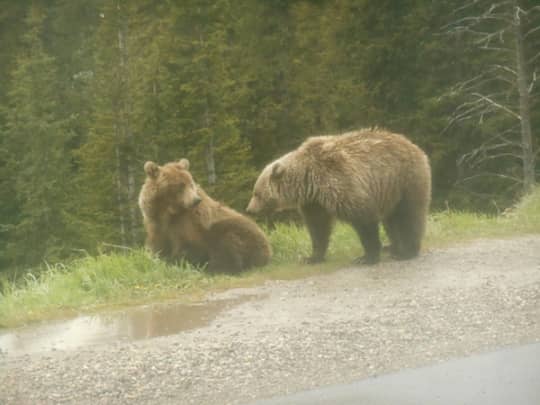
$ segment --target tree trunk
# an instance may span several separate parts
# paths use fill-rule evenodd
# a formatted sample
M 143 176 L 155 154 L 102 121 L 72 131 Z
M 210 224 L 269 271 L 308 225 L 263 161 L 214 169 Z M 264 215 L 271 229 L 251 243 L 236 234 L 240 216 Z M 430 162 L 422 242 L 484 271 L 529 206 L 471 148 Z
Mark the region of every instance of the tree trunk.
M 123 196 L 122 177 L 120 149 L 119 145 L 115 145 L 116 171 L 116 185 L 117 203 L 117 207 L 119 218 L 120 231 L 121 241 L 122 245 L 126 245 L 126 230 L 124 214 L 123 203 Z M 115 132 L 118 139 L 119 133 L 118 126 L 115 126 Z
M 528 69 L 524 53 L 523 24 L 520 15 L 521 14 L 518 1 L 514 0 L 514 30 L 516 45 L 517 80 L 519 96 L 519 104 L 521 131 L 521 140 L 523 155 L 523 191 L 526 193 L 531 190 L 535 182 L 535 159 L 532 141 L 532 135 L 530 113 L 530 96 L 527 83 L 528 77 Z
M 129 93 L 129 72 L 128 65 L 129 61 L 128 48 L 126 43 L 127 29 L 125 22 L 118 30 L 118 41 L 121 71 L 123 88 L 121 97 L 123 102 L 121 104 L 120 124 L 122 129 L 121 137 L 125 139 L 128 151 L 133 149 L 133 135 L 130 121 L 131 113 Z M 126 153 L 124 169 L 126 182 L 125 187 L 125 193 L 126 203 L 123 208 L 127 210 L 126 215 L 129 219 L 126 223 L 126 239 L 129 234 L 129 242 L 134 243 L 136 239 L 135 231 L 137 220 L 137 215 L 135 203 L 135 179 L 133 166 L 131 156 Z
M 208 181 L 210 185 L 214 185 L 217 181 L 215 168 L 214 149 L 214 137 L 213 133 L 210 133 L 207 145 L 205 151 L 207 167 Z M 205 107 L 205 124 L 207 129 L 211 132 L 210 125 L 209 113 L 208 108 L 208 101 Z
M 126 163 L 127 167 L 127 197 L 129 213 L 130 218 L 129 227 L 129 233 L 131 240 L 131 244 L 135 243 L 136 239 L 136 232 L 135 232 L 137 221 L 137 208 L 135 203 L 136 199 L 135 181 L 134 170 L 132 162 L 130 158 L 128 158 Z
M 208 181 L 209 185 L 214 185 L 217 179 L 215 170 L 214 147 L 214 135 L 210 127 L 211 123 L 209 102 L 208 89 L 205 89 L 204 110 L 203 125 L 209 133 L 208 140 L 205 149 L 205 156 L 206 160 Z M 203 75 L 207 80 L 209 75 L 207 63 L 203 61 L 201 70 Z M 200 26 L 199 28 L 199 42 L 201 51 L 204 51 L 204 39 Z M 201 11 L 199 7 L 198 11 L 199 15 Z

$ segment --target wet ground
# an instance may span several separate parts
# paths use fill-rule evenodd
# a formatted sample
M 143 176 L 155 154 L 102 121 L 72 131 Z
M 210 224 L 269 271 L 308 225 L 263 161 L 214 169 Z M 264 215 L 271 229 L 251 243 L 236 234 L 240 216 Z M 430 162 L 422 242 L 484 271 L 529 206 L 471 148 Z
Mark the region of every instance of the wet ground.
M 41 354 L 53 351 L 79 350 L 93 345 L 132 341 L 180 333 L 180 332 L 205 326 L 218 316 L 218 314 L 244 302 L 257 299 L 257 296 L 247 295 L 230 299 L 216 300 L 192 305 L 176 303 L 165 303 L 140 306 L 124 310 L 87 316 L 81 316 L 69 320 L 50 322 L 24 327 L 9 331 L 0 332 L 0 353 L 11 357 L 29 354 Z
M 325 405 L 329 404 L 350 405 L 426 405 L 430 404 L 445 405 L 465 404 L 476 405 L 540 405 L 540 344 L 532 344 L 445 362 L 434 366 L 408 370 L 397 373 L 367 379 L 344 385 L 338 385 L 256 402 L 250 405 Z
M 239 405 L 340 384 L 347 384 L 393 373 L 406 376 L 420 367 L 435 367 L 440 363 L 514 347 L 540 343 L 540 234 L 511 239 L 473 241 L 450 248 L 424 251 L 418 259 L 403 262 L 387 261 L 374 266 L 348 268 L 329 274 L 292 281 L 271 281 L 256 287 L 230 290 L 208 296 L 205 305 L 218 307 L 217 311 L 196 307 L 184 308 L 175 315 L 162 315 L 167 330 L 156 337 L 142 338 L 159 330 L 148 315 L 143 316 L 144 321 L 127 322 L 115 333 L 117 323 L 108 324 L 115 338 L 104 342 L 88 339 L 92 332 L 87 329 L 74 335 L 68 348 L 66 338 L 69 322 L 54 326 L 57 335 L 45 332 L 42 338 L 32 339 L 33 332 L 18 330 L 19 347 L 10 342 L 12 355 L 0 355 L 0 405 L 66 404 L 89 405 L 112 404 L 153 404 Z M 418 376 L 422 387 L 465 375 L 465 368 L 443 371 L 437 381 Z M 504 371 L 511 358 L 491 362 L 491 371 Z M 519 381 L 529 391 L 537 388 L 536 380 L 528 381 L 523 373 Z M 25 336 L 40 344 L 25 345 Z M 172 332 L 179 317 L 179 331 Z M 129 336 L 127 330 L 140 331 Z M 497 387 L 501 381 L 490 382 Z M 393 393 L 389 390 L 378 395 Z

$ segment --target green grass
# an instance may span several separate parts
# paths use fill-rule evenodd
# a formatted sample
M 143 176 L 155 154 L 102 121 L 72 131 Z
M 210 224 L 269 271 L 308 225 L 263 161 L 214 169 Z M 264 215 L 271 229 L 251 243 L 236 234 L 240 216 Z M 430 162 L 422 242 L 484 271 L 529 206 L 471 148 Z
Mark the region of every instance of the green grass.
M 533 192 L 524 198 L 516 206 L 499 216 L 492 216 L 475 213 L 464 212 L 446 211 L 432 214 L 429 219 L 426 236 L 425 245 L 431 247 L 438 247 L 461 241 L 484 238 L 506 237 L 531 233 L 540 233 L 540 187 L 537 187 Z
M 38 320 L 71 316 L 80 312 L 93 312 L 104 308 L 117 307 L 169 299 L 190 301 L 200 299 L 206 292 L 259 284 L 269 279 L 293 279 L 334 270 L 349 263 L 355 257 L 361 254 L 360 244 L 353 230 L 348 225 L 338 224 L 333 234 L 326 263 L 320 265 L 310 266 L 301 264 L 301 259 L 309 254 L 311 249 L 309 236 L 303 226 L 278 224 L 276 228 L 268 233 L 274 252 L 272 263 L 264 268 L 252 270 L 237 276 L 219 275 L 208 275 L 202 270 L 185 263 L 178 265 L 170 265 L 150 255 L 142 249 L 84 257 L 67 263 L 49 266 L 36 278 L 30 273 L 17 283 L 2 279 L 3 291 L 0 295 L 0 326 L 11 327 Z M 540 232 L 540 187 L 504 215 L 496 217 L 470 213 L 450 211 L 435 213 L 430 216 L 424 247 L 430 248 L 439 247 L 480 238 L 507 237 L 523 234 Z

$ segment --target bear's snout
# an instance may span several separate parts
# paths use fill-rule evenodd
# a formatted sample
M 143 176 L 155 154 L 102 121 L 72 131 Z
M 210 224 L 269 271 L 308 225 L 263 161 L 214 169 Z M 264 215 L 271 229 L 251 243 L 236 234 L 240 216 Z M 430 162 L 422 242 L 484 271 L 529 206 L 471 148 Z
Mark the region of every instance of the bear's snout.
M 258 213 L 259 210 L 257 209 L 256 204 L 254 200 L 254 198 L 252 198 L 249 203 L 246 209 L 246 212 L 250 214 L 254 214 Z
M 246 212 L 253 215 L 261 214 L 262 215 L 268 215 L 274 213 L 277 209 L 277 201 L 274 199 L 265 200 L 258 197 L 252 197 L 246 209 Z

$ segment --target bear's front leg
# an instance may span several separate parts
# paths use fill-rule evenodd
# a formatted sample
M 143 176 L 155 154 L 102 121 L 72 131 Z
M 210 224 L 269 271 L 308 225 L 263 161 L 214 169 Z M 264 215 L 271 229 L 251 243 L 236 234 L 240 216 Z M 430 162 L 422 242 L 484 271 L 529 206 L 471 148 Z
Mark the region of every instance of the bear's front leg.
M 145 242 L 145 247 L 151 252 L 156 255 L 161 256 L 166 256 L 170 254 L 170 245 L 168 237 L 161 231 L 158 225 L 151 221 L 145 221 L 144 225 L 147 234 Z
M 301 211 L 310 235 L 312 243 L 312 255 L 304 260 L 306 263 L 311 264 L 319 263 L 324 261 L 326 252 L 328 248 L 331 233 L 334 221 L 334 219 L 321 205 L 314 203 L 313 203 L 302 206 Z
M 360 257 L 354 260 L 353 264 L 365 264 L 370 265 L 378 263 L 380 260 L 381 248 L 381 244 L 379 236 L 378 222 L 368 223 L 357 221 L 353 221 L 352 226 L 356 231 L 362 243 L 365 253 L 363 257 Z

